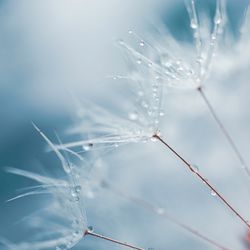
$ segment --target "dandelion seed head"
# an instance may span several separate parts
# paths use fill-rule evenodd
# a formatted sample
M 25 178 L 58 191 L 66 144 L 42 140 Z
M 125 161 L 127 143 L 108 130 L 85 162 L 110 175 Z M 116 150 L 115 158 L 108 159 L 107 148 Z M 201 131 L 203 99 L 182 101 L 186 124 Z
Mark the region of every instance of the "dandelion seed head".
M 80 178 L 80 174 L 76 174 L 76 166 L 66 158 L 58 151 L 55 151 L 62 164 L 67 164 L 70 171 L 62 166 L 63 174 L 60 178 L 41 175 L 36 173 L 14 168 L 6 168 L 7 172 L 28 178 L 38 182 L 38 185 L 27 188 L 28 191 L 11 199 L 14 200 L 25 196 L 29 196 L 46 194 L 48 198 L 48 202 L 44 199 L 45 206 L 33 216 L 31 215 L 26 221 L 26 225 L 39 229 L 39 240 L 34 240 L 18 244 L 18 249 L 24 250 L 33 249 L 70 249 L 82 239 L 83 235 L 87 228 L 87 219 L 83 204 L 84 195 L 85 197 L 82 181 Z M 43 136 L 49 145 L 54 149 L 55 147 L 53 143 L 38 129 L 39 133 Z M 14 249 L 15 244 L 10 244 Z
M 194 46 L 187 43 L 181 43 L 177 40 L 167 31 L 160 28 L 156 27 L 156 31 L 158 31 L 160 35 L 156 35 L 154 31 L 150 38 L 150 42 L 138 35 L 135 32 L 131 33 L 139 43 L 143 40 L 143 50 L 135 46 L 131 46 L 123 40 L 123 42 L 119 44 L 127 53 L 130 60 L 137 62 L 136 69 L 144 80 L 148 79 L 148 74 L 146 74 L 142 67 L 148 68 L 148 72 L 161 80 L 161 84 L 165 85 L 172 88 L 191 88 L 195 89 L 202 85 L 205 82 L 209 75 L 212 63 L 212 59 L 214 56 L 217 48 L 227 20 L 224 1 L 218 0 L 216 6 L 215 14 L 213 20 L 213 27 L 210 29 L 209 19 L 208 17 L 200 18 L 199 14 L 196 9 L 195 1 L 187 1 L 187 10 L 190 20 L 190 28 L 193 35 Z

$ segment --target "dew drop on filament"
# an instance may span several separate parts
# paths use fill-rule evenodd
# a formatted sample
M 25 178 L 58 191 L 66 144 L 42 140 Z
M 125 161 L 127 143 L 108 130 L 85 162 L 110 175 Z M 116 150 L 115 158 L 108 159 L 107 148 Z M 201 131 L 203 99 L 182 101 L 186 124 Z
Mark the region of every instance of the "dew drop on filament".
M 156 142 L 157 140 L 158 139 L 152 136 L 151 139 L 152 142 Z
M 222 20 L 221 16 L 217 16 L 214 21 L 215 24 L 220 24 Z
M 141 40 L 139 44 L 140 44 L 141 47 L 144 47 L 145 44 L 143 40 Z
M 93 144 L 91 143 L 87 143 L 89 144 L 83 145 L 83 150 L 88 151 L 93 147 Z
M 211 190 L 211 194 L 212 196 L 216 196 L 217 195 L 215 191 L 213 190 Z
M 193 164 L 192 167 L 192 168 L 196 174 L 197 173 L 199 172 L 199 167 L 197 165 Z
M 142 62 L 142 60 L 141 59 L 137 59 L 137 64 L 139 64 L 139 66 Z
M 166 113 L 162 110 L 159 111 L 159 116 L 163 117 L 165 114 Z
M 191 21 L 190 27 L 193 29 L 197 29 L 198 26 L 195 20 L 193 18 Z
M 78 193 L 80 193 L 81 189 L 81 186 L 79 185 L 78 184 L 75 188 L 75 192 Z

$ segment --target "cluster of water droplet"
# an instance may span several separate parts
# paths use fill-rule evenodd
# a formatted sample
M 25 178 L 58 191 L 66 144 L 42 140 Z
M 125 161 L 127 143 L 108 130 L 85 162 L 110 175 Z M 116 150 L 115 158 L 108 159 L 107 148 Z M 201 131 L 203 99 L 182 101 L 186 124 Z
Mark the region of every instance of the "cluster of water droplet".
M 57 245 L 55 249 L 58 250 L 65 250 L 70 249 L 81 240 L 81 239 L 84 235 L 84 230 L 83 225 L 85 224 L 83 220 L 81 220 L 74 218 L 76 219 L 73 219 L 71 227 L 73 228 L 71 229 L 69 229 L 69 231 L 67 235 L 65 235 L 64 240 L 65 241 Z
M 79 201 L 80 199 L 80 195 L 79 197 L 81 190 L 81 186 L 79 185 L 77 185 L 71 188 L 71 195 L 75 201 Z
M 166 114 L 162 108 L 162 99 L 163 91 L 162 86 L 161 79 L 155 72 L 153 67 L 154 63 L 145 57 L 146 50 L 149 46 L 145 41 L 131 30 L 128 33 L 134 36 L 139 45 L 139 47 L 143 48 L 142 52 L 137 55 L 135 52 L 135 56 L 137 57 L 136 62 L 138 65 L 138 74 L 142 73 L 141 79 L 139 78 L 136 79 L 138 84 L 137 95 L 137 102 L 140 107 L 138 108 L 143 114 L 143 118 L 147 120 L 147 125 L 150 131 L 154 132 L 158 129 L 160 117 L 162 117 Z M 134 111 L 129 114 L 129 120 L 136 121 L 142 118 L 141 117 L 138 111 Z M 145 124 L 145 121 L 142 122 Z

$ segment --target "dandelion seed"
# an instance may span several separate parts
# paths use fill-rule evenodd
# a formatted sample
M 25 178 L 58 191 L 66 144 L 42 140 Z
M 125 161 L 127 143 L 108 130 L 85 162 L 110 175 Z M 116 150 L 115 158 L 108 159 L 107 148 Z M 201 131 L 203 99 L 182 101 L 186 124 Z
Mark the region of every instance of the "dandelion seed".
M 52 231 L 50 232 L 49 237 L 46 237 L 49 229 L 47 227 L 43 237 L 43 233 L 40 229 L 39 234 L 40 238 L 44 238 L 43 241 L 33 241 L 22 242 L 18 244 L 14 244 L 6 240 L 2 241 L 5 245 L 11 249 L 29 250 L 38 249 L 36 250 L 48 249 L 67 250 L 73 247 L 85 236 L 90 235 L 94 237 L 103 239 L 132 249 L 143 250 L 143 249 L 105 236 L 94 233 L 92 227 L 87 227 L 87 220 L 86 215 L 82 201 L 83 197 L 82 187 L 79 179 L 74 175 L 74 171 L 69 171 L 63 166 L 65 177 L 61 179 L 44 176 L 27 171 L 13 168 L 6 168 L 7 172 L 25 177 L 37 181 L 41 185 L 30 187 L 36 191 L 32 192 L 28 192 L 12 199 L 11 200 L 31 195 L 39 195 L 43 192 L 52 196 L 53 202 L 48 202 L 46 209 L 42 210 L 39 215 L 42 219 L 44 225 L 51 225 Z M 59 152 L 54 145 L 37 126 L 34 125 L 37 130 L 51 147 L 55 152 L 62 164 L 66 163 L 69 167 L 73 165 Z
M 215 55 L 225 27 L 227 19 L 225 1 L 221 0 L 217 0 L 215 14 L 213 20 L 213 26 L 211 32 L 209 26 L 202 23 L 197 12 L 194 0 L 186 0 L 187 9 L 190 19 L 190 25 L 193 35 L 195 50 L 190 54 L 186 53 L 191 49 L 183 45 L 180 46 L 176 40 L 167 33 L 167 37 L 162 37 L 154 41 L 149 48 L 150 52 L 140 52 L 125 43 L 121 44 L 128 53 L 132 59 L 141 58 L 141 64 L 147 66 L 149 63 L 153 66 L 149 69 L 152 74 L 157 75 L 163 80 L 161 84 L 167 85 L 168 87 L 182 89 L 190 88 L 197 91 L 206 105 L 214 120 L 219 127 L 239 161 L 241 165 L 246 167 L 242 169 L 250 179 L 250 169 L 234 140 L 217 114 L 217 113 L 204 91 L 203 87 L 209 76 L 212 67 L 213 59 Z M 239 51 L 236 52 L 240 63 L 243 63 L 244 67 L 249 64 L 249 56 L 246 51 L 250 51 L 249 46 L 250 37 L 248 32 L 250 25 L 250 7 L 246 11 L 244 21 L 241 28 L 241 38 L 235 46 Z M 227 58 L 224 60 L 235 62 L 235 53 L 232 58 Z M 166 40 L 172 41 L 169 46 L 164 45 Z M 237 60 L 233 67 L 237 67 Z M 224 75 L 231 70 L 224 71 Z M 220 72 L 221 68 L 216 71 Z M 177 50 L 173 48 L 178 48 Z

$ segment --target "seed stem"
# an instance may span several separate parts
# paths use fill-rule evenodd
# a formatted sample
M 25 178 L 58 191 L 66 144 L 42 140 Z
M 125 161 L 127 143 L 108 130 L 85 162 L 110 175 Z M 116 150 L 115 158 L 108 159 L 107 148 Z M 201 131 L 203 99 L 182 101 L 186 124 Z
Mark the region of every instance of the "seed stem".
M 88 235 L 108 241 L 112 242 L 116 244 L 124 246 L 132 249 L 139 250 L 146 250 L 142 248 L 141 248 L 128 244 L 129 243 L 119 241 L 109 237 L 104 236 L 100 234 L 95 233 L 89 230 L 87 230 L 84 232 L 84 236 Z
M 231 250 L 210 238 L 204 235 L 195 229 L 188 225 L 184 223 L 180 220 L 174 217 L 167 212 L 166 209 L 158 207 L 144 199 L 138 197 L 132 196 L 126 192 L 123 191 L 112 186 L 108 183 L 107 182 L 103 182 L 101 186 L 103 188 L 119 196 L 136 205 L 165 219 L 169 221 L 178 226 L 189 233 L 190 233 L 196 237 L 197 237 L 208 243 L 221 250 Z
M 169 149 L 187 166 L 190 171 L 194 174 L 211 190 L 216 194 L 219 198 L 235 215 L 249 228 L 250 228 L 250 225 L 247 220 L 242 217 L 232 206 L 216 189 L 212 186 L 208 180 L 204 177 L 187 161 L 165 141 L 157 134 L 156 134 L 152 137 L 157 139 Z
M 203 87 L 198 87 L 197 89 L 210 112 L 213 118 L 219 127 L 221 131 L 224 135 L 228 142 L 234 152 L 236 156 L 240 162 L 245 172 L 248 176 L 250 179 L 250 170 L 245 161 L 243 157 L 235 143 L 233 139 L 218 116 L 214 108 L 211 103 L 208 99 L 205 93 L 202 88 Z

